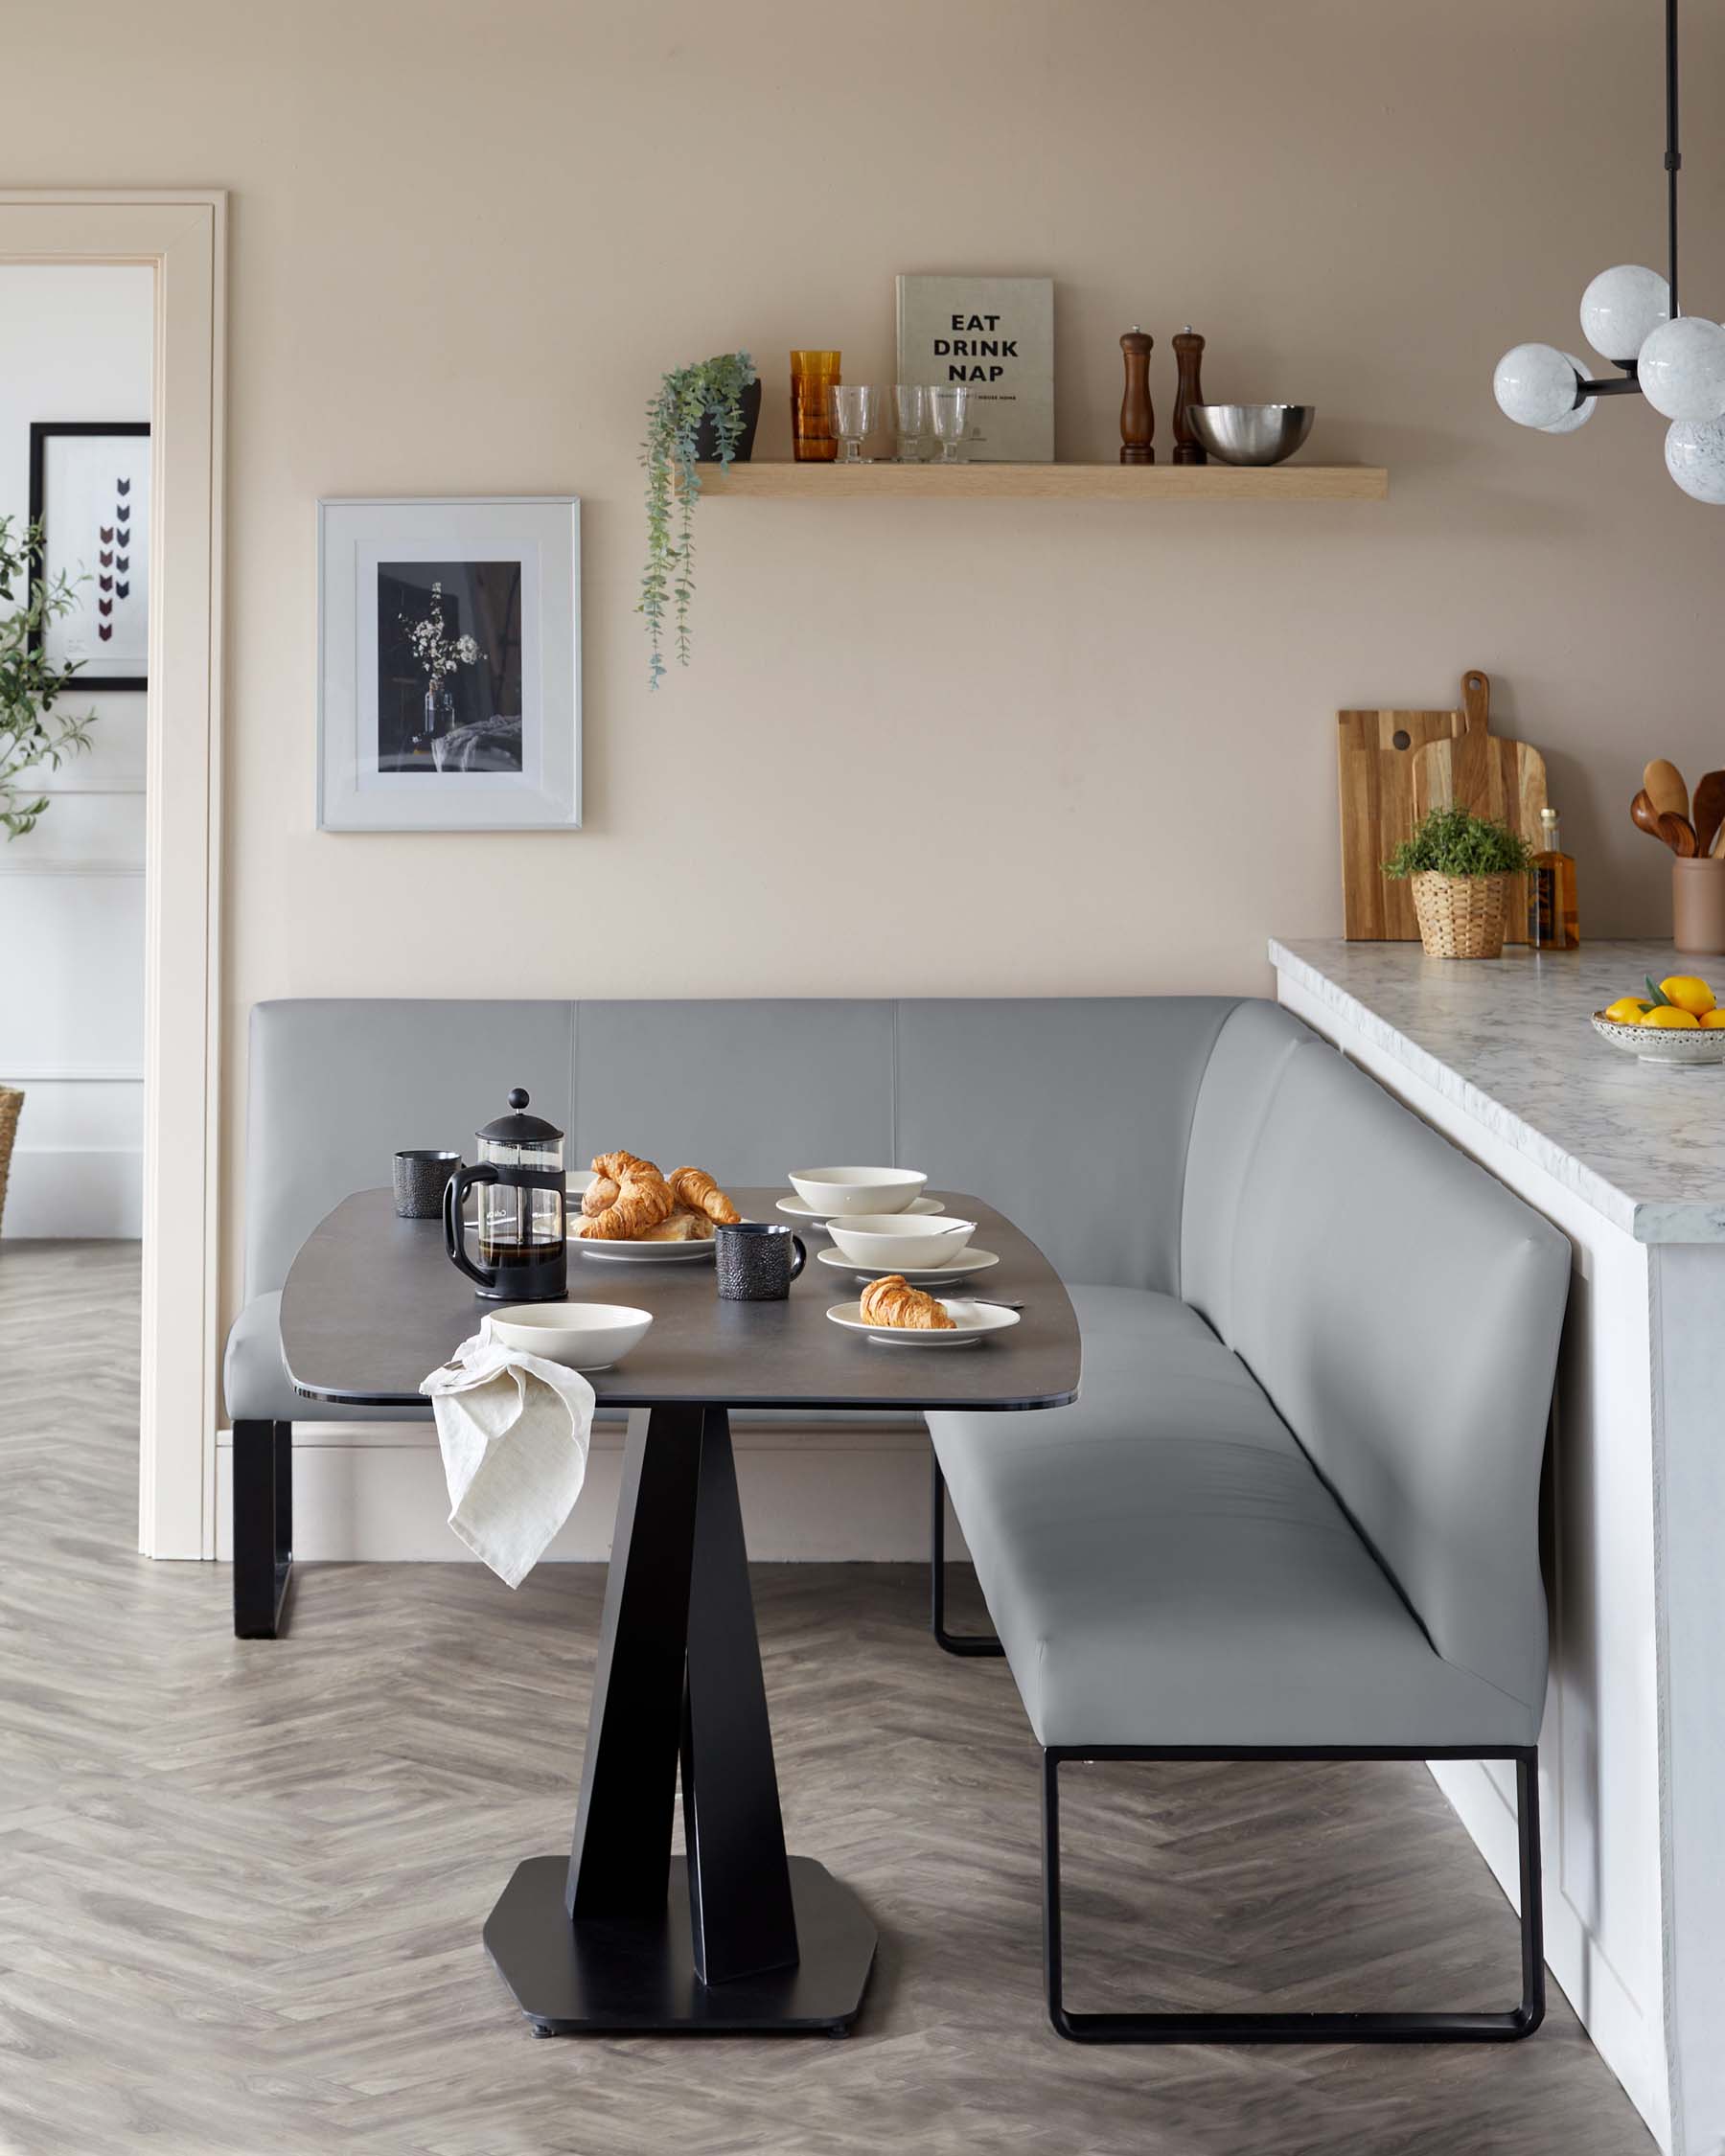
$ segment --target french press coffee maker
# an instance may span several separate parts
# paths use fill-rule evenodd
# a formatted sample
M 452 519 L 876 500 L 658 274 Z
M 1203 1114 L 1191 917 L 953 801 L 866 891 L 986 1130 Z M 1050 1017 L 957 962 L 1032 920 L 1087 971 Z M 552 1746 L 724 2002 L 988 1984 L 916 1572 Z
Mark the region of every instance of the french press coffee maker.
M 508 1093 L 510 1111 L 476 1133 L 477 1166 L 462 1166 L 446 1186 L 444 1211 L 446 1249 L 456 1266 L 475 1281 L 480 1297 L 512 1302 L 561 1299 L 566 1295 L 565 1184 L 563 1132 L 542 1118 L 525 1112 L 530 1095 L 518 1087 Z M 469 1257 L 466 1242 L 465 1203 L 470 1188 L 478 1193 L 478 1264 Z

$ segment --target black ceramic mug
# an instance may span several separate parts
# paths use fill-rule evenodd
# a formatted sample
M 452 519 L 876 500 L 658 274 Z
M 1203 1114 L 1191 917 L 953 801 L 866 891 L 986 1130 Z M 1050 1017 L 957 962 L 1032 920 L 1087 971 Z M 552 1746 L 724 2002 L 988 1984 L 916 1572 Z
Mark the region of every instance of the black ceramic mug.
M 436 1219 L 442 1216 L 445 1186 L 463 1164 L 459 1152 L 422 1149 L 398 1151 L 393 1161 L 394 1207 L 397 1217 L 406 1219 Z
M 807 1258 L 803 1240 L 783 1225 L 745 1222 L 719 1226 L 715 1229 L 717 1290 L 722 1300 L 778 1300 L 787 1298 L 791 1283 L 801 1273 Z

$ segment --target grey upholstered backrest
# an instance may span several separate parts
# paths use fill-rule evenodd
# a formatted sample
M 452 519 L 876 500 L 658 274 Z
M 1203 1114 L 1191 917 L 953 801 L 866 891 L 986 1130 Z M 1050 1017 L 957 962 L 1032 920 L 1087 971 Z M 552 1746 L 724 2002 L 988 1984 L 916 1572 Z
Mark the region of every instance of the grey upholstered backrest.
M 537 1107 L 569 1132 L 572 1166 L 619 1144 L 650 1154 L 668 1168 L 691 1159 L 738 1183 L 774 1183 L 791 1169 L 851 1162 L 902 1162 L 996 1203 L 1033 1233 L 1069 1279 L 1176 1291 L 1179 1277 L 1179 1224 L 1187 1131 L 1212 1044 L 1234 1004 L 1230 999 L 1121 998 L 988 1000 L 447 1001 L 313 999 L 262 1003 L 252 1013 L 246 1184 L 246 1295 L 280 1288 L 299 1245 L 322 1217 L 353 1189 L 387 1182 L 397 1147 L 449 1146 L 472 1158 L 472 1131 L 500 1112 L 510 1085 L 525 1084 Z
M 1235 1002 L 1216 998 L 1054 998 L 907 1000 L 898 1005 L 897 1153 L 900 1163 L 928 1171 L 938 1182 L 987 1198 L 1027 1230 L 1068 1281 L 1179 1293 L 1181 1197 L 1188 1131 L 1210 1051 Z
M 1569 1245 L 1555 1229 L 1328 1046 L 1312 1038 L 1282 1056 L 1253 1135 L 1234 1212 L 1227 1286 L 1205 1285 L 1214 1323 L 1249 1367 L 1398 1584 L 1439 1653 L 1537 1709 L 1546 1672 L 1545 1604 L 1537 1553 L 1537 1496 L 1554 1366 L 1570 1272 Z M 1195 1152 L 1186 1196 L 1216 1184 L 1215 1168 Z
M 1289 1056 L 1318 1039 L 1305 1025 L 1274 1003 L 1251 999 L 1234 1007 L 1217 1035 L 1192 1117 L 1181 1215 L 1180 1296 L 1198 1310 L 1224 1339 L 1230 1339 L 1234 1296 L 1234 1258 L 1244 1192 L 1270 1109 Z
M 789 1171 L 829 1164 L 892 1164 L 893 1005 L 887 1000 L 582 1001 L 577 1010 L 573 1165 L 585 1165 L 597 1151 L 625 1147 L 647 1154 L 665 1169 L 693 1162 L 738 1185 L 781 1183 Z
M 323 1217 L 353 1190 L 389 1183 L 394 1150 L 412 1147 L 453 1148 L 472 1161 L 474 1130 L 506 1111 L 506 1092 L 517 1084 L 528 1088 L 535 1109 L 565 1128 L 570 1108 L 573 1007 L 569 1002 L 318 998 L 270 1001 L 253 1007 L 250 1029 L 245 1204 L 245 1295 L 281 1288 L 299 1247 Z

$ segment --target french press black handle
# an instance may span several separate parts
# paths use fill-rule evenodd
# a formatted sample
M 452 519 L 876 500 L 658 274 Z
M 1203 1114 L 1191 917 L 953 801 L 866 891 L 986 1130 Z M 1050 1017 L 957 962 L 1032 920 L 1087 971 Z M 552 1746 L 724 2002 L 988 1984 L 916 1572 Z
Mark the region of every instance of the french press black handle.
M 458 1268 L 485 1290 L 496 1286 L 496 1274 L 483 1270 L 468 1256 L 465 1244 L 465 1199 L 470 1187 L 497 1182 L 498 1175 L 495 1165 L 484 1164 L 472 1167 L 462 1165 L 444 1188 L 444 1227 L 447 1252 Z

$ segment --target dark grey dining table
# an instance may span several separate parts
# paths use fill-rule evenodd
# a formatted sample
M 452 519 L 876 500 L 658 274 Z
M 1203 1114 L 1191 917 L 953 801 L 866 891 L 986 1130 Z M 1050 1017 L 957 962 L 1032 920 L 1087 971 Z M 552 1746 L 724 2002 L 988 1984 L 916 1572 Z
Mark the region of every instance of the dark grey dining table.
M 804 1229 L 810 1260 L 784 1302 L 722 1302 L 710 1263 L 595 1258 L 570 1244 L 568 1296 L 651 1309 L 655 1325 L 623 1364 L 590 1375 L 599 1406 L 650 1411 L 630 1416 L 571 1853 L 522 1859 L 484 1926 L 485 1945 L 537 2034 L 848 2030 L 861 2006 L 876 1949 L 876 1929 L 856 1894 L 813 1858 L 787 1855 L 729 1433 L 730 1411 L 1044 1411 L 1075 1399 L 1081 1368 L 1077 1320 L 1058 1275 L 1030 1239 L 993 1207 L 961 1193 L 938 1193 L 948 1212 L 977 1221 L 976 1244 L 1000 1255 L 975 1290 L 1024 1303 L 1020 1324 L 960 1346 L 881 1345 L 828 1321 L 827 1310 L 861 1294 L 854 1274 L 815 1262 L 825 1236 Z M 290 1268 L 280 1309 L 284 1361 L 295 1389 L 310 1398 L 380 1407 L 421 1402 L 420 1382 L 474 1332 L 488 1308 L 446 1256 L 441 1222 L 398 1220 L 387 1188 L 348 1197 L 311 1233 Z M 745 1218 L 772 1220 L 779 1190 L 733 1190 Z M 685 1859 L 672 1860 L 673 1801 L 681 1773 Z

